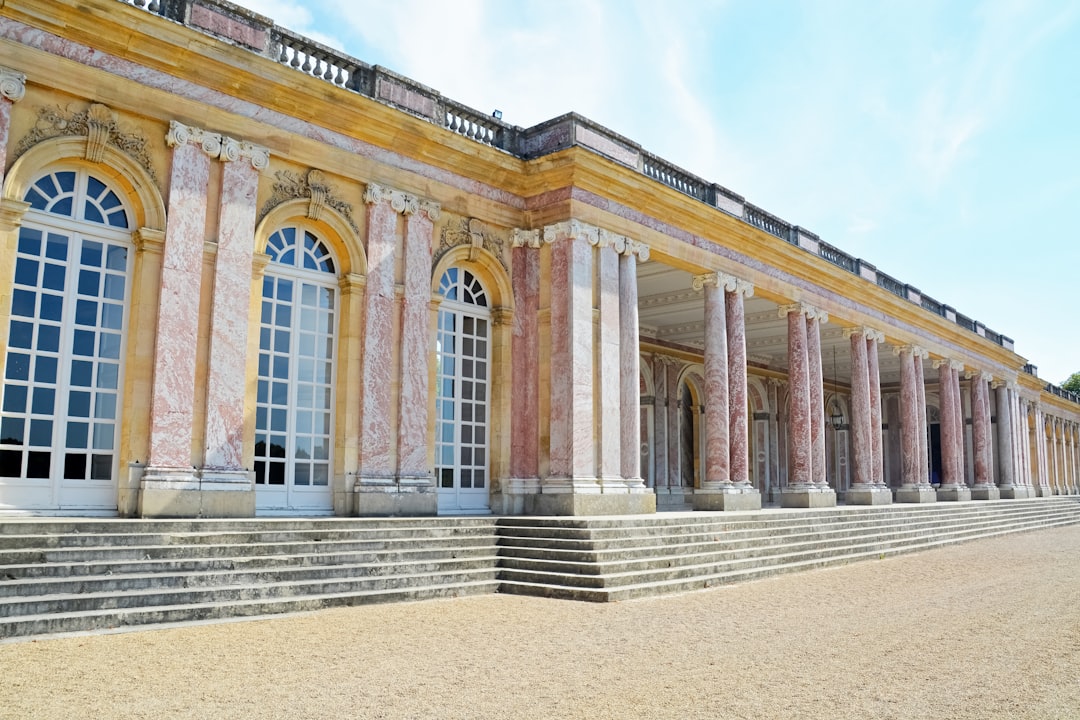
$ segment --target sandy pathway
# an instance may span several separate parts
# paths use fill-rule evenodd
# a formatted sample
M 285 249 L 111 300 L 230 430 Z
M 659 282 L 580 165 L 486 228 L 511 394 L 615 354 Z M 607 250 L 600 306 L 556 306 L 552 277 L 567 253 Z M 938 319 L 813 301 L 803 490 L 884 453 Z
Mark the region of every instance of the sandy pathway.
M 1080 526 L 1015 535 L 885 560 L 805 573 L 679 596 L 602 605 L 500 596 L 335 610 L 289 618 L 0 645 L 0 718 L 199 718 L 801 718 L 979 718 L 1080 718 Z

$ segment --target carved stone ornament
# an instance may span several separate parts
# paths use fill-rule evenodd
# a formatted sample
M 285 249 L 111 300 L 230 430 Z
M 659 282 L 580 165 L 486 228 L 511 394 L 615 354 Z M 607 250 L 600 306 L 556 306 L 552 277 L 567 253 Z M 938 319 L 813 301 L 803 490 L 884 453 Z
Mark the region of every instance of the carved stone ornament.
M 13 103 L 17 102 L 23 98 L 25 94 L 25 86 L 26 78 L 25 74 L 6 68 L 0 68 L 0 96 Z
M 352 205 L 337 197 L 333 187 L 327 180 L 323 172 L 312 168 L 305 176 L 285 170 L 275 172 L 276 181 L 273 186 L 273 194 L 263 206 L 259 215 L 260 222 L 272 209 L 286 201 L 309 198 L 307 217 L 315 221 L 321 220 L 324 207 L 331 207 L 343 216 L 355 232 L 360 232 L 352 216 Z
M 479 249 L 485 249 L 497 258 L 503 268 L 507 268 L 505 256 L 506 238 L 482 221 L 475 218 L 460 218 L 456 222 L 452 221 L 443 227 L 440 234 L 440 243 L 433 256 L 433 268 L 437 266 L 442 256 L 455 247 L 466 245 L 470 246 L 469 260 L 476 261 Z M 518 231 L 526 234 L 530 231 Z
M 692 288 L 699 293 L 707 286 L 714 286 L 722 289 L 727 292 L 739 293 L 748 298 L 753 296 L 754 288 L 752 283 L 721 272 L 711 272 L 692 277 Z
M 778 317 L 782 318 L 786 318 L 789 314 L 794 313 L 805 315 L 807 319 L 817 319 L 822 324 L 827 323 L 829 316 L 827 312 L 821 309 L 802 302 L 798 302 L 790 304 L 778 306 Z
M 20 156 L 42 141 L 58 137 L 71 136 L 82 136 L 87 138 L 86 159 L 97 163 L 103 159 L 105 147 L 111 145 L 133 158 L 156 182 L 156 174 L 153 167 L 146 137 L 139 130 L 125 128 L 108 106 L 96 103 L 80 109 L 76 103 L 63 108 L 56 106 L 43 106 L 38 108 L 38 118 L 33 128 L 20 140 L 15 150 L 15 157 Z

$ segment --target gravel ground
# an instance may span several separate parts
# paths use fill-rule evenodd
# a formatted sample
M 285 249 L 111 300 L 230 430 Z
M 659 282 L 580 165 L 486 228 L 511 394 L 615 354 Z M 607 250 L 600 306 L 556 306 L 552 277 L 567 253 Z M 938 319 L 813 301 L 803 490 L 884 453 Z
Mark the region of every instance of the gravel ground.
M 499 595 L 335 610 L 266 620 L 0 644 L 0 718 L 199 718 L 680 718 L 933 718 L 937 720 L 1003 718 L 1080 718 L 1080 525 L 985 540 L 901 557 L 791 575 L 684 595 L 600 605 Z

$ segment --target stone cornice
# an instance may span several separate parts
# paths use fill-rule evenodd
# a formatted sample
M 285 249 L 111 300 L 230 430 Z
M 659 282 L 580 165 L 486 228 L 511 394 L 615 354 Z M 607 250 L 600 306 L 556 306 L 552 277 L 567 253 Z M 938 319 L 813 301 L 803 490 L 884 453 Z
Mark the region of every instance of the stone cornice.
M 12 70 L 8 68 L 0 67 L 0 96 L 13 103 L 17 102 L 23 98 L 25 94 L 25 89 L 26 77 L 23 73 Z

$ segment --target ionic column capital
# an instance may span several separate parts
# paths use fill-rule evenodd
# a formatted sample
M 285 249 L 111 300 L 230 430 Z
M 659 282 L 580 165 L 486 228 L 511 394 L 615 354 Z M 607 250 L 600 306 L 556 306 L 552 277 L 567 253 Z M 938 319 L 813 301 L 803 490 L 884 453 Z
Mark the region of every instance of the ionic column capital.
M 261 172 L 269 166 L 270 153 L 268 149 L 245 141 L 241 141 L 228 137 L 220 137 L 220 150 L 217 158 L 223 162 L 232 162 L 244 159 L 249 160 L 254 169 Z
M 911 357 L 925 359 L 929 357 L 929 352 L 919 346 L 910 344 L 908 345 L 900 345 L 892 346 L 892 350 L 895 355 L 899 356 L 906 354 Z
M 438 221 L 441 216 L 441 204 L 433 201 L 421 200 L 417 204 L 418 206 L 414 212 L 419 215 L 427 217 L 433 223 Z
M 174 147 L 188 144 L 197 145 L 211 158 L 218 158 L 222 150 L 222 136 L 197 127 L 185 125 L 176 121 L 171 121 L 169 130 L 166 136 L 166 144 L 170 147 Z
M 599 244 L 599 228 L 575 219 L 571 219 L 543 227 L 544 242 L 549 243 L 567 239 L 584 239 L 594 246 Z
M 849 339 L 855 335 L 859 335 L 869 341 L 880 343 L 884 342 L 884 333 L 875 329 L 865 326 L 855 326 L 844 329 L 844 337 Z M 914 355 L 914 346 L 903 346 L 913 348 L 912 352 Z
M 511 233 L 510 240 L 512 248 L 526 247 L 536 249 L 540 248 L 543 241 L 540 229 L 528 229 L 514 228 Z
M 26 78 L 25 74 L 5 67 L 0 67 L 0 96 L 13 103 L 17 102 L 23 98 L 25 94 L 25 86 Z
M 965 368 L 964 364 L 959 361 L 947 358 L 940 358 L 933 361 L 933 367 L 937 369 L 943 366 L 947 366 L 950 368 L 959 372 Z
M 827 312 L 821 309 L 803 302 L 797 302 L 778 307 L 778 317 L 784 318 L 793 313 L 805 315 L 807 319 L 816 319 L 823 323 L 827 322 L 829 317 Z
M 968 380 L 977 379 L 985 382 L 989 382 L 993 380 L 992 374 L 987 372 L 975 369 L 970 369 L 964 372 L 964 378 Z
M 754 287 L 752 283 L 722 272 L 711 272 L 694 276 L 692 282 L 692 288 L 696 291 L 701 291 L 707 286 L 720 288 L 727 292 L 739 293 L 748 298 L 753 296 Z
M 401 214 L 414 214 L 420 209 L 417 198 L 402 191 L 385 187 L 375 183 L 368 183 L 364 193 L 364 201 L 369 204 L 374 204 L 385 201 L 389 203 L 392 209 Z

